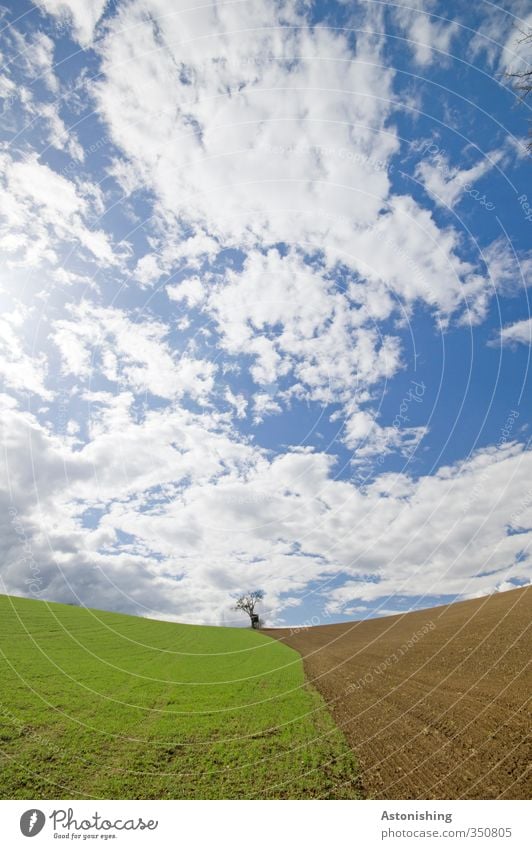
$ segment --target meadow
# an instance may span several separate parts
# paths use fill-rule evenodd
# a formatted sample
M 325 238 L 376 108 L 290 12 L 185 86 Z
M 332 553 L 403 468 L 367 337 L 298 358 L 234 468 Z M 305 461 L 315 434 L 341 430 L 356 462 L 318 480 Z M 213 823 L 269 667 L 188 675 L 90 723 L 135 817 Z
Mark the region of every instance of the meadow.
M 0 596 L 0 659 L 2 684 L 0 702 L 1 797 L 6 798 L 138 798 L 143 799 L 188 798 L 356 798 L 359 793 L 355 757 L 331 718 L 321 696 L 305 682 L 301 657 L 292 648 L 250 629 L 189 626 L 9 596 Z

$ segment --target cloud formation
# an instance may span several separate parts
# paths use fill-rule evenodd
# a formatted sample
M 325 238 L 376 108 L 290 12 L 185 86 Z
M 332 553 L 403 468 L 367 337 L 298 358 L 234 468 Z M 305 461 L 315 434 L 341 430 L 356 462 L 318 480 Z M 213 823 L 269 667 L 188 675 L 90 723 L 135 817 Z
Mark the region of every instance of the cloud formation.
M 509 127 L 488 123 L 492 89 L 480 90 L 478 112 L 459 111 L 465 57 L 478 57 L 479 69 L 509 67 L 514 25 L 503 9 L 474 27 L 447 19 L 441 4 L 399 3 L 388 10 L 339 2 L 325 7 L 287 0 L 191 5 L 183 2 L 43 0 L 25 24 L 14 22 L 5 36 L 10 57 L 0 78 L 0 92 L 9 138 L 1 147 L 3 312 L 0 330 L 4 455 L 2 580 L 5 591 L 187 621 L 231 622 L 230 595 L 256 585 L 266 588 L 268 622 L 280 622 L 307 606 L 339 616 L 503 589 L 530 580 L 531 462 L 518 378 L 526 382 L 526 363 L 513 383 L 498 385 L 499 407 L 486 375 L 496 376 L 494 338 L 501 356 L 520 356 L 531 341 L 527 294 L 526 212 L 515 191 L 523 164 L 522 137 L 507 99 L 498 103 Z M 476 120 L 488 121 L 485 140 L 472 137 Z M 83 49 L 72 64 L 57 59 L 72 51 L 72 40 Z M 501 422 L 516 409 L 503 439 Z M 511 97 L 497 80 L 497 97 Z

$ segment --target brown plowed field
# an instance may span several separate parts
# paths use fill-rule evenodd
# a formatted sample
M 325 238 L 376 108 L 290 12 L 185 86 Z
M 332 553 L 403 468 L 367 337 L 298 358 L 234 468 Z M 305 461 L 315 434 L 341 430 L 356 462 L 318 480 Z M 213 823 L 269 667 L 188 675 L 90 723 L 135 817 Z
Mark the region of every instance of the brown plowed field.
M 301 629 L 269 629 L 266 633 L 289 644 L 302 655 L 308 680 L 321 692 L 357 756 L 360 766 L 363 792 L 370 798 L 389 799 L 529 798 L 531 794 L 530 752 L 530 623 L 532 619 L 532 588 L 528 587 L 473 600 L 392 617 Z

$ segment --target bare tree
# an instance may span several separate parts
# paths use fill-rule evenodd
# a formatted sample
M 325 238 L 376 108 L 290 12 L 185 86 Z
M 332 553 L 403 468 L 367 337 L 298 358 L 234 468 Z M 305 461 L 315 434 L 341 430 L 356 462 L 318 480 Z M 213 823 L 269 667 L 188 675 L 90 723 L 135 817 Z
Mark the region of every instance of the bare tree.
M 259 628 L 259 618 L 255 611 L 255 605 L 264 599 L 265 593 L 263 590 L 257 589 L 259 590 L 250 591 L 240 596 L 237 600 L 234 609 L 242 611 L 248 614 L 250 618 L 252 628 Z
M 532 90 L 532 70 L 529 65 L 529 69 L 523 71 L 510 73 L 507 76 L 513 79 L 514 88 L 521 93 L 521 100 L 524 101 Z M 532 31 L 523 34 L 523 38 L 518 42 L 519 44 L 532 42 Z M 527 146 L 532 153 L 532 139 Z

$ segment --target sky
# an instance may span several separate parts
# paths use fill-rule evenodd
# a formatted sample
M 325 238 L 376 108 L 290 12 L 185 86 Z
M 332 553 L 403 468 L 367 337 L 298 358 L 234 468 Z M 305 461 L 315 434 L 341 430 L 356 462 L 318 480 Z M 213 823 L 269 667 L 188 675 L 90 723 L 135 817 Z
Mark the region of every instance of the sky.
M 519 100 L 510 75 L 530 68 L 531 48 L 521 39 L 532 27 L 529 2 L 503 2 L 240 0 L 191 3 L 180 0 L 19 0 L 1 6 L 0 400 L 3 450 L 0 483 L 0 592 L 185 622 L 246 625 L 233 600 L 247 589 L 264 588 L 263 621 L 271 625 L 302 625 L 380 616 L 480 596 L 530 583 L 532 523 L 530 240 L 532 229 L 532 162 L 527 146 L 532 108 Z

